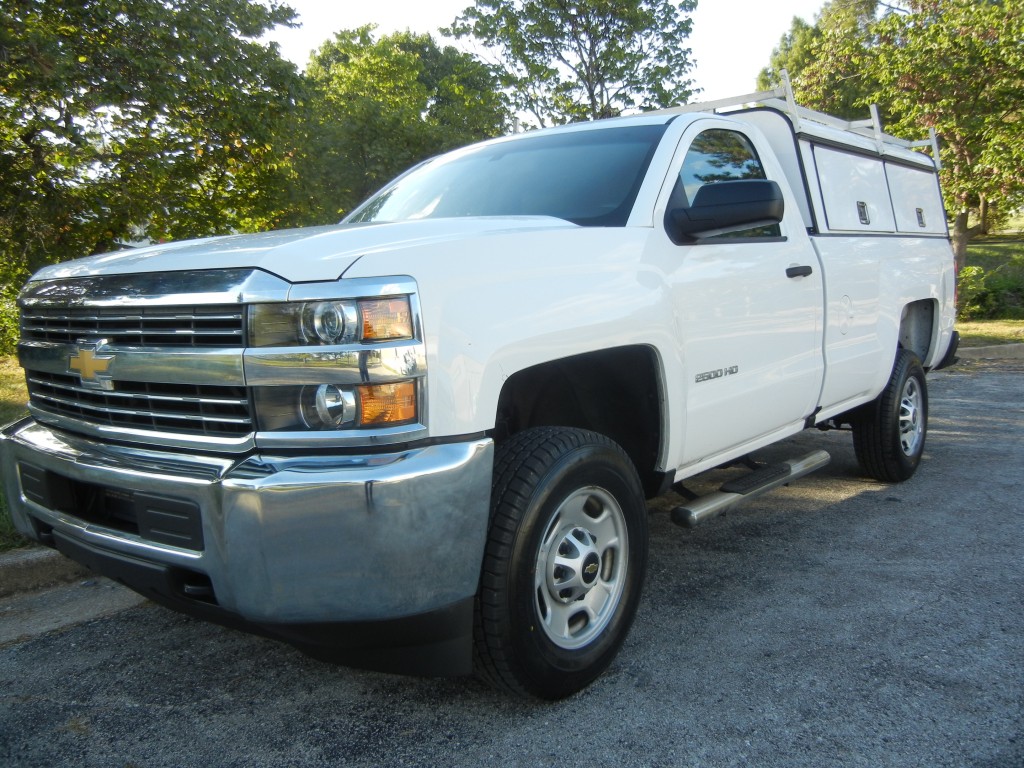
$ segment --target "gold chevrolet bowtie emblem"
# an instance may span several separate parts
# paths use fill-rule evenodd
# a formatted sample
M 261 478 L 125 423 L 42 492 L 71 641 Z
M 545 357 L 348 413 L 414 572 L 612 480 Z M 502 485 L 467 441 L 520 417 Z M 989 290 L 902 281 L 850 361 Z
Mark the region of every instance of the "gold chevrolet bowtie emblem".
M 84 386 L 107 389 L 112 388 L 112 383 L 109 376 L 104 376 L 108 371 L 114 359 L 114 355 L 103 355 L 97 354 L 102 342 L 92 349 L 79 347 L 78 352 L 69 358 L 68 366 L 70 371 L 78 373 Z

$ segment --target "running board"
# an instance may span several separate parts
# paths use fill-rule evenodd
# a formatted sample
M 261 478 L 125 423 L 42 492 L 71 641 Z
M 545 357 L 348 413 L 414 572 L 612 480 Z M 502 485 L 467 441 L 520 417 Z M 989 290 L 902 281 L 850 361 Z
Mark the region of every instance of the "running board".
M 726 511 L 782 485 L 789 483 L 827 465 L 831 459 L 827 452 L 819 450 L 800 458 L 756 469 L 748 474 L 729 481 L 722 485 L 719 490 L 687 502 L 672 510 L 671 518 L 674 523 L 686 527 L 693 527 Z

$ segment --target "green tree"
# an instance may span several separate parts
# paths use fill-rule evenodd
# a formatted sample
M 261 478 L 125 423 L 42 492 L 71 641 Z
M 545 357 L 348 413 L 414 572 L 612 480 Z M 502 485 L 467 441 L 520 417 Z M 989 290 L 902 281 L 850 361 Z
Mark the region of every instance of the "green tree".
M 769 88 L 775 85 L 783 68 L 787 70 L 800 101 L 807 106 L 845 118 L 863 117 L 866 101 L 877 88 L 870 61 L 873 44 L 872 26 L 879 4 L 876 0 L 835 0 L 824 4 L 813 25 L 794 17 L 790 31 L 783 36 L 778 47 L 774 49 L 769 64 L 758 76 L 758 88 Z
M 275 217 L 266 204 L 267 177 L 280 167 L 284 153 L 275 147 L 275 129 L 292 112 L 303 82 L 293 66 L 281 59 L 276 47 L 256 40 L 275 24 L 288 24 L 295 14 L 285 5 L 236 0 L 5 0 L 0 17 L 0 261 L 5 267 L 0 279 L 7 286 L 42 264 L 107 250 L 119 240 L 143 233 L 155 239 L 222 232 L 270 224 Z
M 1020 202 L 1024 187 L 1024 3 L 1019 0 L 909 0 L 907 13 L 889 13 L 873 27 L 878 39 L 874 51 L 873 68 L 879 85 L 874 97 L 895 117 L 891 129 L 909 134 L 923 126 L 935 128 L 942 144 L 943 187 L 952 223 L 952 238 L 959 268 L 963 265 L 969 239 L 984 229 L 983 216 L 975 216 L 979 223 L 970 227 L 970 212 L 980 212 L 995 200 L 1005 213 Z
M 403 32 L 374 39 L 372 25 L 340 32 L 314 54 L 306 71 L 312 92 L 306 113 L 305 136 L 297 163 L 310 220 L 325 223 L 335 221 L 387 181 L 416 162 L 464 144 L 502 134 L 508 124 L 508 107 L 489 68 L 472 56 L 450 46 L 440 47 L 431 36 Z
M 511 95 L 516 108 L 533 116 L 542 125 L 610 117 L 630 108 L 649 109 L 685 103 L 694 92 L 688 75 L 693 65 L 686 42 L 693 24 L 688 15 L 696 6 L 696 0 L 475 0 L 446 32 L 459 37 L 472 36 L 501 54 L 501 83 Z
M 934 128 L 940 140 L 943 185 L 958 268 L 963 264 L 969 239 L 983 229 L 988 208 L 1007 213 L 1024 198 L 1024 124 L 1021 105 L 1024 99 L 1024 4 L 1019 0 L 906 0 L 898 5 L 867 0 L 836 0 L 825 5 L 811 30 L 793 28 L 782 40 L 760 82 L 765 86 L 784 65 L 789 71 L 799 103 L 845 117 L 864 116 L 870 103 L 878 103 L 888 131 L 910 138 L 920 138 L 923 129 Z
M 818 24 L 809 24 L 801 18 L 796 16 L 792 18 L 790 30 L 783 35 L 777 47 L 773 49 L 768 66 L 761 70 L 757 78 L 757 86 L 759 90 L 767 90 L 774 87 L 781 79 L 781 72 L 784 68 L 794 80 L 812 63 L 815 55 L 814 48 L 820 41 L 822 34 Z

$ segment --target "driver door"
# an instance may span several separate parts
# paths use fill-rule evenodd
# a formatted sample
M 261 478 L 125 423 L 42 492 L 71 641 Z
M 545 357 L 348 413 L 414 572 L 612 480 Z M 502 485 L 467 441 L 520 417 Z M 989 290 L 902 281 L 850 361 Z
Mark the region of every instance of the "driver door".
M 747 179 L 775 179 L 783 189 L 786 210 L 781 224 L 751 227 L 707 237 L 672 239 L 667 228 L 656 225 L 656 240 L 675 307 L 677 351 L 686 375 L 680 468 L 727 453 L 742 454 L 740 448 L 784 430 L 795 431 L 814 412 L 820 393 L 823 371 L 822 346 L 823 285 L 821 268 L 783 174 L 768 147 L 758 145 L 760 134 L 737 129 L 736 123 L 711 119 L 696 121 L 684 134 L 673 161 L 673 177 L 666 186 L 658 212 L 689 205 L 702 185 Z

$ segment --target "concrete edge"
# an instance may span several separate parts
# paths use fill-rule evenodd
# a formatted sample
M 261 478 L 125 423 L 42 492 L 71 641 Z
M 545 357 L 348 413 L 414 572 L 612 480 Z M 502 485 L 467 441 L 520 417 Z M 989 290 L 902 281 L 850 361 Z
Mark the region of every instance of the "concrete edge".
M 970 347 L 960 346 L 957 351 L 957 356 L 966 359 L 1024 359 L 1024 343 Z
M 0 554 L 0 598 L 93 577 L 92 571 L 65 557 L 55 550 L 39 547 L 28 547 Z

